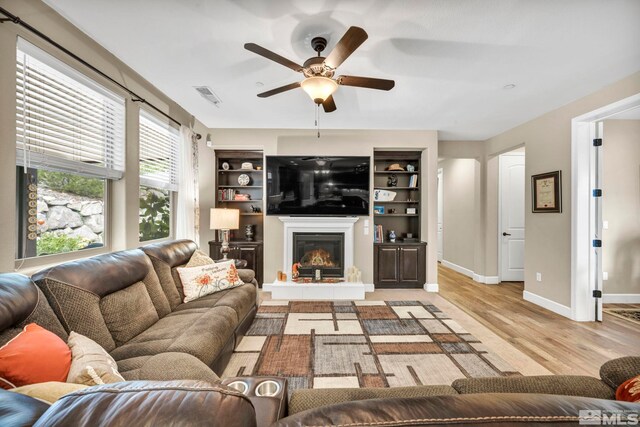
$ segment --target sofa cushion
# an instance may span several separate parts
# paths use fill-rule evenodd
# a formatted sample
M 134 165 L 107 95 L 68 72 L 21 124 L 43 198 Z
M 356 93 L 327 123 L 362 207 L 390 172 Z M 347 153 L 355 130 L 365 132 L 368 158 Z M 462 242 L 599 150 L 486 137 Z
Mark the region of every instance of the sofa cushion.
M 371 399 L 390 398 L 407 398 L 448 395 L 457 395 L 456 390 L 447 385 L 433 385 L 429 386 L 396 387 L 392 388 L 345 388 L 323 389 L 299 389 L 292 392 L 289 402 L 289 407 L 288 411 L 289 415 L 315 408 L 346 402 Z
M 64 341 L 58 336 L 36 324 L 32 323 L 26 326 L 22 333 L 0 348 L 0 387 L 7 389 L 41 382 L 54 381 L 66 382 L 71 362 L 71 351 Z
M 50 404 L 52 404 L 66 394 L 89 387 L 87 385 L 64 382 L 53 382 L 46 382 L 28 385 L 12 389 L 8 391 L 32 397 L 32 398 L 40 400 Z
M 42 401 L 29 396 L 0 389 L 0 426 L 31 426 L 49 409 L 50 405 Z
M 624 382 L 633 377 L 640 375 L 640 356 L 627 356 L 608 361 L 601 366 L 600 371 L 600 377 L 605 383 L 615 390 Z
M 184 296 L 184 303 L 192 301 L 207 295 L 236 287 L 245 284 L 240 280 L 233 260 L 220 263 L 206 264 L 194 267 L 181 267 L 177 269 L 182 285 Z
M 54 313 L 42 292 L 27 276 L 13 273 L 0 274 L 0 346 L 5 344 L 19 334 L 27 324 L 36 323 L 66 341 L 67 334 L 62 325 Z
M 100 308 L 107 327 L 117 346 L 124 344 L 147 329 L 160 319 L 143 282 L 137 282 L 137 283 L 116 292 L 110 294 L 104 297 L 100 301 Z
M 172 352 L 167 352 L 152 356 L 145 356 L 128 359 L 119 362 L 122 370 L 126 369 L 126 371 L 121 372 L 126 379 L 130 381 L 137 380 L 174 380 L 183 379 L 200 380 L 214 383 L 219 381 L 219 377 L 212 371 L 210 367 L 197 358 L 189 354 Z
M 111 326 L 116 333 L 115 339 L 105 321 L 104 313 L 109 314 L 118 311 L 117 306 L 128 307 L 116 296 L 110 301 L 109 296 L 137 284 L 137 291 L 144 289 L 146 294 L 145 303 L 146 309 L 156 311 L 156 316 L 160 317 L 169 313 L 170 307 L 148 257 L 140 249 L 106 254 L 61 264 L 38 273 L 33 278 L 46 296 L 67 332 L 74 331 L 92 339 L 108 351 L 112 351 L 115 347 L 127 339 L 132 333 L 126 328 L 111 322 Z M 137 332 L 141 326 L 136 323 L 131 330 Z M 143 319 L 145 325 L 149 323 L 148 316 Z M 107 298 L 106 302 L 100 303 L 103 298 Z M 127 312 L 120 311 L 120 316 Z
M 256 297 L 256 287 L 252 284 L 245 284 L 238 287 L 208 295 L 190 302 L 182 304 L 176 307 L 175 312 L 197 308 L 209 308 L 221 306 L 225 306 L 231 308 L 235 311 L 238 322 L 242 321 L 255 305 Z
M 193 241 L 187 240 L 176 240 L 178 241 L 165 242 L 143 246 L 141 249 L 148 256 L 159 279 L 162 288 L 168 300 L 172 310 L 183 302 L 184 296 L 178 274 L 175 268 L 184 266 L 189 261 L 191 257 L 197 249 L 197 245 Z
M 222 307 L 192 309 L 171 313 L 125 344 L 114 350 L 111 354 L 118 363 L 120 368 L 120 361 L 134 357 L 150 356 L 166 352 L 174 352 L 191 354 L 210 367 L 222 350 L 226 342 L 233 336 L 234 330 L 238 323 L 235 311 L 228 307 Z
M 72 356 L 71 365 L 67 379 L 67 382 L 81 384 L 90 386 L 94 385 L 118 382 L 124 381 L 124 378 L 117 372 L 117 364 L 109 354 L 100 346 L 92 340 L 75 332 L 71 332 L 67 344 L 71 350 Z
M 605 399 L 614 399 L 614 391 L 601 381 L 593 377 L 583 376 L 553 375 L 555 376 L 531 376 L 523 377 L 519 376 L 507 377 L 473 378 L 458 379 L 452 383 L 452 387 L 462 394 L 493 393 L 519 393 L 546 394 L 589 397 Z

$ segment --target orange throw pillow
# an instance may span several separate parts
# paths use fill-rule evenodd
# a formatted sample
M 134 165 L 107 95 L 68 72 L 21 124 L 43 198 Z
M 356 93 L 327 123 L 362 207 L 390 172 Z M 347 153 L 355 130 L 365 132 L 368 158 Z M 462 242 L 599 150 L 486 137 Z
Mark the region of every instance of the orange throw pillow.
M 637 376 L 626 381 L 619 386 L 616 392 L 616 400 L 620 401 L 633 402 L 640 402 L 640 376 Z
M 71 351 L 65 342 L 55 334 L 32 322 L 24 328 L 24 330 L 0 349 L 0 387 L 6 389 L 50 381 L 65 382 L 71 365 Z

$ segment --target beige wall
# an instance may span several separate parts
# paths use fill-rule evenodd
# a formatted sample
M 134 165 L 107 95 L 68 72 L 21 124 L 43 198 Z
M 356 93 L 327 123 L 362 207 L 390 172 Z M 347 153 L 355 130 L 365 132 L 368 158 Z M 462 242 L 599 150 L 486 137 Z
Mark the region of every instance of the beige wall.
M 263 149 L 266 155 L 274 154 L 289 155 L 363 155 L 373 156 L 374 148 L 386 148 L 423 150 L 422 163 L 424 172 L 421 176 L 423 190 L 422 219 L 423 240 L 428 242 L 427 252 L 427 283 L 437 283 L 437 250 L 436 239 L 437 213 L 436 209 L 437 197 L 436 191 L 438 146 L 436 131 L 378 131 L 356 130 L 323 130 L 321 140 L 317 139 L 313 130 L 211 129 L 210 134 L 215 149 Z M 201 239 L 203 245 L 214 237 L 213 231 L 208 230 L 209 210 L 214 205 L 215 191 L 214 179 L 215 159 L 213 149 L 202 150 L 200 158 Z M 277 217 L 265 216 L 264 229 L 264 273 L 266 281 L 274 280 L 278 270 L 282 269 L 283 245 L 283 224 Z M 361 217 L 355 225 L 355 264 L 362 270 L 364 283 L 373 283 L 373 216 Z M 370 220 L 370 234 L 364 235 L 364 219 Z
M 137 161 L 138 146 L 137 135 L 137 120 L 140 103 L 131 102 L 129 95 L 117 87 L 17 25 L 7 22 L 0 25 L 0 122 L 0 203 L 0 226 L 4 230 L 16 230 L 15 203 L 15 131 L 16 109 L 15 84 L 16 68 L 16 42 L 18 36 L 22 37 L 107 87 L 127 98 L 126 148 L 127 158 L 125 177 L 111 186 L 110 195 L 112 225 L 110 235 L 110 250 L 128 249 L 138 246 L 138 188 L 139 184 Z M 36 0 L 11 1 L 0 0 L 0 6 L 8 10 L 119 82 L 125 85 L 185 125 L 191 124 L 197 132 L 204 133 L 206 129 L 187 112 L 139 75 L 43 3 Z M 0 271 L 14 271 L 15 236 L 12 231 L 4 234 L 0 252 Z M 33 268 L 36 260 L 31 260 L 22 266 Z M 86 256 L 95 252 L 86 251 Z M 69 257 L 77 257 L 76 253 Z
M 608 273 L 608 280 L 603 283 L 604 294 L 640 294 L 640 120 L 608 120 L 604 122 L 603 169 L 603 220 L 609 222 L 609 228 L 603 231 L 603 271 Z
M 454 159 L 441 160 L 438 165 L 443 171 L 443 260 L 475 272 L 476 231 L 476 216 L 477 212 L 476 207 L 477 160 L 471 159 Z
M 525 290 L 566 306 L 571 306 L 571 119 L 640 92 L 640 72 L 606 87 L 592 94 L 568 104 L 487 140 L 486 144 L 487 156 L 494 156 L 517 146 L 526 145 L 526 162 L 525 173 L 528 181 L 533 174 L 562 170 L 562 213 L 531 213 L 531 201 L 530 186 L 526 186 L 525 235 Z M 543 282 L 536 282 L 535 277 L 536 272 L 542 272 Z M 492 221 L 487 214 L 487 222 Z M 493 240 L 490 235 L 486 241 Z

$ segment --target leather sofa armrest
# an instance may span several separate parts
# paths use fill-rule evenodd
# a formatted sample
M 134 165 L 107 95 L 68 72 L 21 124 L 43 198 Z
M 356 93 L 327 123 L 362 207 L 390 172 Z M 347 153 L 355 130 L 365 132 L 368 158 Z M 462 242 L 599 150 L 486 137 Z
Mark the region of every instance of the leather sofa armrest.
M 638 413 L 638 405 L 631 403 L 581 397 L 538 394 L 471 394 L 413 398 L 374 399 L 351 402 L 321 407 L 301 412 L 278 421 L 273 427 L 296 427 L 330 425 L 353 426 L 379 426 L 390 427 L 403 426 L 452 425 L 460 426 L 497 425 L 501 426 L 564 425 L 578 425 L 581 410 L 600 410 L 607 414 L 621 414 L 622 421 L 626 421 L 627 416 Z
M 240 393 L 225 387 L 201 381 L 164 381 L 160 382 L 146 381 L 124 382 L 91 387 L 64 396 L 48 409 L 36 423 L 36 427 L 74 426 L 85 427 L 104 425 L 130 426 L 145 425 L 189 425 L 225 427 L 255 427 L 255 413 L 250 400 Z
M 252 283 L 257 284 L 257 282 L 255 279 L 255 273 L 253 270 L 249 269 L 238 269 L 238 274 L 241 280 L 246 283 Z
M 0 389 L 0 426 L 13 426 L 18 427 L 34 425 L 39 418 L 49 409 L 49 404 L 37 399 L 24 395 Z

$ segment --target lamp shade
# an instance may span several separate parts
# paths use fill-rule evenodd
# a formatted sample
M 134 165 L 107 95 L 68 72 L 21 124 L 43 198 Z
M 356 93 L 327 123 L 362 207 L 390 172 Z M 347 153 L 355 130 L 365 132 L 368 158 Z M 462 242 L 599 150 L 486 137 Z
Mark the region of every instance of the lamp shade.
M 308 94 L 315 103 L 320 104 L 322 103 L 335 92 L 338 86 L 337 82 L 330 78 L 316 76 L 318 77 L 309 77 L 302 81 L 301 84 L 302 89 Z
M 239 209 L 231 209 L 211 208 L 210 211 L 210 229 L 221 230 L 239 229 Z

